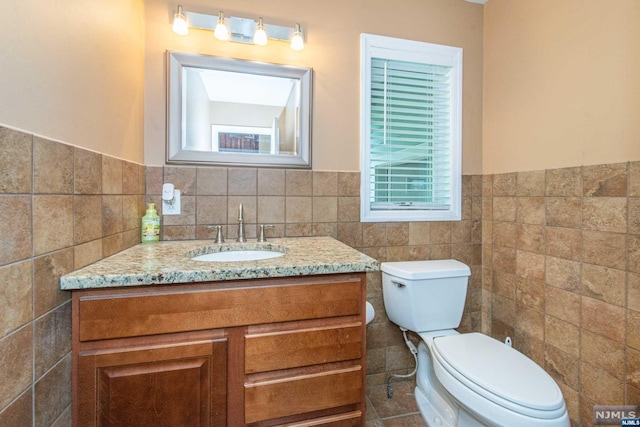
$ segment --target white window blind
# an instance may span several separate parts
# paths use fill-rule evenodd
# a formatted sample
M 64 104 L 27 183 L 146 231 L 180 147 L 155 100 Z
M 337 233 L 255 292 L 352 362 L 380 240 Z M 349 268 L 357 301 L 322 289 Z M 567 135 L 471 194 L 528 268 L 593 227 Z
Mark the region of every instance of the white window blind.
M 363 35 L 363 111 L 362 220 L 367 221 L 443 220 L 460 219 L 460 112 L 461 52 L 456 48 L 368 35 Z

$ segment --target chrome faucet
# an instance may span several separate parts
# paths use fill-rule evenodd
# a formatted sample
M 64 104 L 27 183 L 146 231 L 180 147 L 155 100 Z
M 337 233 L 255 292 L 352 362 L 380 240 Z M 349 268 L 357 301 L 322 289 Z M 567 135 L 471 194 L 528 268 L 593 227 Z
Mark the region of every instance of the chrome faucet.
M 238 242 L 246 242 L 246 240 L 244 232 L 243 207 L 243 206 L 242 202 L 239 206 L 239 214 L 238 221 L 239 225 L 238 232 L 238 236 L 236 240 Z

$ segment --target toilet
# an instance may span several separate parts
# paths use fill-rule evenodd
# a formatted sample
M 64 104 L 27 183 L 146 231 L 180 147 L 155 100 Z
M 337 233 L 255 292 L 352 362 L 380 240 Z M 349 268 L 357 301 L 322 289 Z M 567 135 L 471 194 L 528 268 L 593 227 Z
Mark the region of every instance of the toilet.
M 464 307 L 470 268 L 457 260 L 433 260 L 429 261 L 390 262 L 381 263 L 384 303 L 388 318 L 402 329 L 413 331 L 421 337 L 417 357 L 416 400 L 422 416 L 430 427 L 477 426 L 523 427 L 568 427 L 570 423 L 563 396 L 557 384 L 538 364 L 508 345 L 480 333 L 461 334 L 454 330 L 460 323 Z

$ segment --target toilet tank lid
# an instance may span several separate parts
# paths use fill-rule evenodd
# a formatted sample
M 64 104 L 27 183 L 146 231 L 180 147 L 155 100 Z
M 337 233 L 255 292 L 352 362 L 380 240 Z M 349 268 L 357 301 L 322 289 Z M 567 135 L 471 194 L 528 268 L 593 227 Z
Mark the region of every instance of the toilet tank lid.
M 448 260 L 434 260 L 414 261 L 392 262 L 385 262 L 381 263 L 381 270 L 385 273 L 401 278 L 412 280 L 459 277 L 466 277 L 470 276 L 470 270 L 468 266 L 460 261 L 450 259 Z

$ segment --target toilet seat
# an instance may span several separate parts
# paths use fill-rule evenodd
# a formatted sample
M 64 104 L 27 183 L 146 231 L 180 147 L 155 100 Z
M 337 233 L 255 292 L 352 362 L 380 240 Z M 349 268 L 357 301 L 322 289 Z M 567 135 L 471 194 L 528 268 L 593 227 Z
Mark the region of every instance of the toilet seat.
M 566 413 L 566 409 L 561 391 L 551 377 L 537 364 L 519 352 L 488 336 L 477 333 L 441 336 L 433 338 L 430 348 L 434 359 L 434 364 L 444 369 L 436 369 L 436 375 L 446 388 L 462 385 L 488 400 L 505 408 L 525 416 L 541 419 L 556 419 Z

